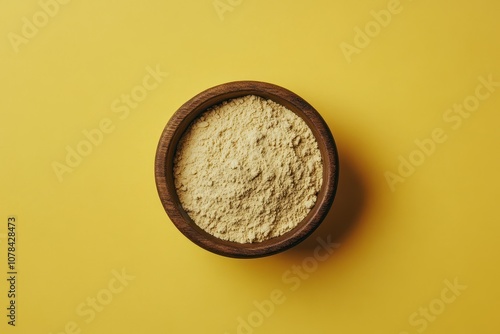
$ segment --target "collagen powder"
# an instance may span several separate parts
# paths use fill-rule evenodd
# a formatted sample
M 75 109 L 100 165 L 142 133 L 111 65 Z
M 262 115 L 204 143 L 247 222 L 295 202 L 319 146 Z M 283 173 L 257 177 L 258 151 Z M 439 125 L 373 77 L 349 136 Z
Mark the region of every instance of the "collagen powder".
M 174 161 L 174 179 L 176 191 L 183 208 L 195 223 L 205 231 L 221 239 L 241 243 L 259 242 L 282 235 L 297 226 L 313 207 L 322 184 L 323 167 L 320 150 L 310 128 L 300 117 L 280 104 L 252 95 L 226 101 L 206 111 L 189 126 L 179 142 Z

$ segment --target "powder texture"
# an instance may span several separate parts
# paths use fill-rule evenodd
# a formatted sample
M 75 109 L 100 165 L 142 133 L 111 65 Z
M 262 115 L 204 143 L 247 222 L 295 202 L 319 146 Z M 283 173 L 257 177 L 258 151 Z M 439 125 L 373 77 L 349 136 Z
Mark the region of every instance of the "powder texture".
M 224 102 L 206 111 L 191 124 L 182 137 L 178 145 L 174 162 L 174 177 L 176 190 L 182 206 L 195 223 L 209 233 L 221 239 L 242 243 L 258 242 L 282 235 L 295 227 L 309 212 L 313 207 L 322 184 L 323 169 L 321 156 L 316 140 L 307 124 L 297 115 L 280 104 L 253 95 L 249 95 Z

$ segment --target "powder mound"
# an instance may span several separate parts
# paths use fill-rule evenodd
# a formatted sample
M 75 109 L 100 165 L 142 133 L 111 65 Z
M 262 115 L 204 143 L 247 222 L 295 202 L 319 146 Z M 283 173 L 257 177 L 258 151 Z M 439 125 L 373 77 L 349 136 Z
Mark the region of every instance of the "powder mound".
M 316 197 L 321 187 L 323 168 L 320 151 L 311 130 L 301 118 L 280 104 L 252 95 L 226 101 L 206 111 L 192 123 L 183 135 L 178 145 L 174 162 L 174 180 L 177 193 L 182 206 L 195 223 L 207 232 L 221 239 L 241 243 L 259 242 L 282 235 L 295 227 L 310 211 L 316 203 Z

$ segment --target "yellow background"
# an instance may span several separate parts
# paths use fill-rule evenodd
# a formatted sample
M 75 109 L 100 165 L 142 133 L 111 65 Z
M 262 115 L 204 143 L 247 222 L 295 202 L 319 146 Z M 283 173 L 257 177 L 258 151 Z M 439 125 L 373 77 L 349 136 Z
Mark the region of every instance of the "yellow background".
M 492 0 L 466 1 L 401 0 L 398 12 L 378 31 L 371 11 L 387 10 L 389 1 L 307 1 L 220 0 L 231 8 L 219 16 L 212 1 L 72 1 L 59 7 L 45 25 L 16 49 L 11 41 L 13 34 L 21 36 L 24 23 L 42 10 L 37 0 L 1 2 L 0 7 L 0 235 L 1 239 L 0 330 L 4 333 L 65 333 L 66 324 L 74 322 L 82 333 L 237 333 L 239 320 L 254 316 L 260 326 L 239 330 L 256 333 L 499 333 L 500 288 L 498 200 L 500 196 L 499 157 L 500 86 L 455 130 L 443 118 L 448 109 L 474 95 L 481 76 L 500 82 L 500 2 Z M 181 104 L 208 87 L 234 80 L 261 80 L 287 87 L 311 103 L 327 121 L 336 140 L 342 161 L 339 194 L 325 223 L 304 244 L 273 257 L 251 260 L 237 260 L 214 255 L 194 245 L 172 225 L 159 202 L 154 181 L 153 165 L 157 141 L 168 119 Z M 18 216 L 18 315 L 16 327 L 7 326 L 6 243 L 6 222 L 9 215 Z M 60 183 L 52 164 L 65 162 L 67 146 L 74 148 L 85 138 L 82 131 L 97 128 L 102 120 L 110 119 L 114 128 L 72 172 L 65 173 Z M 385 172 L 397 173 L 401 155 L 406 159 L 418 148 L 414 141 L 428 139 L 435 128 L 441 128 L 448 138 L 391 192 Z M 318 264 L 294 292 L 282 276 L 313 254 L 318 238 L 332 235 L 341 246 L 325 261 Z M 148 67 L 169 73 L 127 117 L 114 112 L 110 104 L 142 83 Z M 89 322 L 75 310 L 90 297 L 104 296 L 115 270 L 135 277 Z M 439 306 L 446 280 L 467 287 L 432 320 L 412 324 L 410 317 L 424 309 Z M 273 290 L 282 291 L 286 300 L 261 321 L 254 303 L 268 300 Z M 368 43 L 346 58 L 340 45 L 355 45 L 356 27 L 363 30 L 367 24 L 373 29 Z

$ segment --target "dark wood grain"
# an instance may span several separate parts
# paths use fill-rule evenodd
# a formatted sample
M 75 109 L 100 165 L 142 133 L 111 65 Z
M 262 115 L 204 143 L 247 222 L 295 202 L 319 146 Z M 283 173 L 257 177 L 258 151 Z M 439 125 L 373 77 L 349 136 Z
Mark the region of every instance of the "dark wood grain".
M 239 81 L 222 84 L 206 90 L 195 96 L 185 103 L 176 111 L 167 124 L 161 136 L 157 149 L 155 164 L 155 173 L 157 189 L 162 203 L 166 212 L 174 224 L 185 236 L 198 245 L 214 253 L 226 256 L 240 258 L 253 258 L 271 255 L 285 250 L 299 243 L 312 233 L 321 223 L 332 205 L 337 187 L 339 174 L 339 161 L 337 149 L 332 135 L 327 125 L 321 116 L 311 105 L 294 93 L 281 87 L 268 83 L 252 81 Z M 297 227 L 281 236 L 260 242 L 242 244 L 219 239 L 206 232 L 196 225 L 182 208 L 175 189 L 173 175 L 173 160 L 178 142 L 185 130 L 193 120 L 208 108 L 226 100 L 251 94 L 272 100 L 288 108 L 302 118 L 311 129 L 318 143 L 323 162 L 323 183 L 315 205 L 311 211 Z

